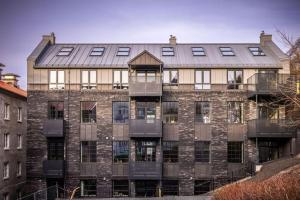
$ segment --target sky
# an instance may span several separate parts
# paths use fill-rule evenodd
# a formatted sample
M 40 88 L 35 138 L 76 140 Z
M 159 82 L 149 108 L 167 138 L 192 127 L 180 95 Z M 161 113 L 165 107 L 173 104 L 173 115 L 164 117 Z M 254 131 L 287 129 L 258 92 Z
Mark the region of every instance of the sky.
M 100 43 L 137 42 L 141 43 L 160 42 L 168 42 L 169 35 L 176 35 L 178 43 L 195 42 L 201 43 L 244 42 L 259 42 L 259 35 L 262 30 L 273 35 L 274 42 L 282 49 L 286 50 L 276 30 L 284 32 L 295 39 L 300 37 L 300 0 L 0 0 L 0 62 L 6 65 L 4 72 L 12 72 L 20 75 L 20 86 L 26 89 L 26 59 L 41 40 L 43 35 L 55 32 L 57 43 Z

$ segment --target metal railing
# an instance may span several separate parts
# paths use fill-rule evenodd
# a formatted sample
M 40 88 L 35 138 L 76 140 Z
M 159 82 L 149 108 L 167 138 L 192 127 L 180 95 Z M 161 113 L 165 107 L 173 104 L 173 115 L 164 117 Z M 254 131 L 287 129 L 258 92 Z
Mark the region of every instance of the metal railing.
M 154 162 L 148 161 L 130 161 L 129 164 L 129 175 L 130 179 L 160 179 L 162 175 L 162 163 L 153 161 Z
M 46 137 L 64 137 L 64 120 L 62 119 L 46 119 L 48 120 L 44 121 L 43 128 L 43 132 Z
M 129 122 L 129 136 L 132 137 L 162 137 L 162 121 L 159 119 L 130 119 Z
M 253 120 L 249 120 L 247 124 L 248 128 L 248 138 L 261 137 L 294 137 L 296 131 L 295 127 L 291 124 L 290 124 L 288 120 L 282 119 L 255 119 Z
M 132 96 L 162 96 L 162 81 L 161 77 L 154 77 L 153 81 L 152 79 L 148 80 L 143 77 L 132 76 L 130 77 L 129 78 L 129 95 Z

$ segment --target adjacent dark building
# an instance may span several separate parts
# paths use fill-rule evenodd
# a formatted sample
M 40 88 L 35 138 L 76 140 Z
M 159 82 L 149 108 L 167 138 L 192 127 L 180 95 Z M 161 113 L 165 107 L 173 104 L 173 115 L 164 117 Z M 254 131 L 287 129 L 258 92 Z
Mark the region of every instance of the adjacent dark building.
M 290 79 L 288 58 L 273 42 L 271 36 L 261 33 L 260 43 L 239 43 L 215 44 L 195 43 L 191 44 L 177 43 L 175 37 L 171 35 L 169 43 L 143 44 L 56 44 L 54 34 L 45 36 L 28 58 L 28 95 L 27 176 L 32 191 L 57 184 L 68 189 L 73 189 L 80 186 L 79 196 L 110 197 L 130 196 L 189 195 L 203 194 L 211 189 L 213 184 L 223 184 L 227 177 L 241 177 L 249 166 L 297 153 L 299 141 L 295 128 L 288 126 L 289 122 L 284 103 L 274 108 L 267 107 L 266 101 L 277 98 L 278 85 L 287 84 Z

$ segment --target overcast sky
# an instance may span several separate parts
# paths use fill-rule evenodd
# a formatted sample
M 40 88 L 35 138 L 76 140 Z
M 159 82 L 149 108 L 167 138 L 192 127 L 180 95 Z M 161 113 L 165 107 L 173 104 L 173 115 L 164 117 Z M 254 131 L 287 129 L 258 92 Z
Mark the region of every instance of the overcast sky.
M 0 0 L 0 62 L 6 65 L 4 72 L 13 72 L 21 75 L 21 87 L 26 88 L 26 59 L 41 39 L 42 35 L 55 31 L 57 42 L 72 42 L 81 43 L 104 42 L 167 42 L 170 34 L 176 35 L 179 42 L 259 42 L 259 33 L 263 30 L 267 33 L 273 34 L 274 41 L 282 48 L 284 48 L 277 34 L 276 29 L 282 30 L 295 38 L 300 37 L 300 0 L 180 0 L 63 0 Z

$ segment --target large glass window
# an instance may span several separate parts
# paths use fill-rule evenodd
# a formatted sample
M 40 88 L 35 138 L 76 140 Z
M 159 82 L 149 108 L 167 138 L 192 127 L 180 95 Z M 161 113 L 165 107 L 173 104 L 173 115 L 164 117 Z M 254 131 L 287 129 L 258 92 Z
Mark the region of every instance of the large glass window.
M 194 195 L 199 195 L 204 194 L 208 192 L 212 189 L 212 180 L 205 179 L 201 179 L 199 180 L 195 180 L 194 191 Z
M 64 102 L 48 102 L 48 118 L 51 119 L 63 119 L 64 117 Z
M 178 71 L 176 70 L 164 70 L 163 73 L 163 82 L 166 84 L 178 84 Z
M 113 88 L 116 89 L 128 89 L 128 70 L 114 70 L 113 73 Z
M 96 162 L 96 151 L 97 153 L 96 141 L 82 141 L 81 144 L 81 162 Z
M 178 180 L 163 180 L 162 183 L 162 192 L 163 196 L 178 196 L 179 194 L 179 187 Z
M 128 180 L 113 180 L 113 197 L 128 197 L 129 195 L 129 184 Z
M 48 160 L 64 160 L 64 140 L 62 139 L 54 139 L 50 138 L 52 139 L 48 139 Z
M 178 102 L 163 102 L 163 122 L 166 123 L 171 123 L 169 124 L 177 123 L 178 117 Z
M 208 70 L 195 70 L 195 89 L 198 90 L 205 89 L 209 89 L 211 88 L 210 79 L 210 71 Z
M 164 142 L 163 143 L 163 161 L 166 162 L 178 162 L 178 142 L 174 141 L 166 141 Z
M 81 192 L 81 196 L 96 196 L 97 194 L 97 183 L 96 179 L 90 179 L 86 180 L 81 180 L 81 188 L 80 186 Z
M 195 111 L 196 109 L 195 116 L 195 122 L 208 123 L 210 123 L 210 103 L 206 101 L 202 101 L 204 102 L 195 102 Z
M 119 163 L 128 162 L 129 152 L 128 141 L 113 141 L 113 159 L 115 163 Z
M 228 142 L 228 162 L 235 163 L 242 163 L 243 161 L 243 142 Z
M 113 123 L 127 123 L 128 121 L 128 117 L 129 119 L 128 114 L 128 102 L 113 102 Z
M 228 79 L 227 77 L 228 81 L 228 84 L 227 89 L 242 89 L 243 83 L 243 71 L 241 70 L 228 70 L 228 75 L 227 73 Z
M 149 123 L 150 122 L 156 118 L 156 111 L 155 102 L 136 102 L 136 119 L 147 119 Z
M 140 83 L 149 82 L 155 82 L 156 80 L 156 72 L 154 71 L 137 71 L 136 74 L 137 78 L 137 82 L 142 82 Z
M 195 144 L 195 161 L 198 162 L 210 162 L 210 142 L 208 141 L 196 141 Z
M 162 55 L 165 56 L 174 56 L 175 55 L 174 50 L 174 48 L 172 47 L 162 47 Z
M 156 161 L 156 142 L 154 141 L 136 141 L 136 161 Z
M 96 123 L 96 102 L 81 102 L 81 122 L 84 123 Z
M 97 76 L 96 71 L 81 71 L 81 85 L 82 83 L 81 88 L 84 89 L 96 89 L 97 81 Z
M 228 102 L 228 107 L 227 111 L 228 115 L 227 117 L 228 119 L 228 123 L 243 123 L 243 104 L 242 102 L 238 102 L 232 101 L 234 102 Z
M 51 90 L 60 89 L 64 89 L 65 87 L 65 78 L 64 71 L 60 70 L 51 70 L 49 76 L 50 76 L 49 80 L 50 78 L 49 89 Z

